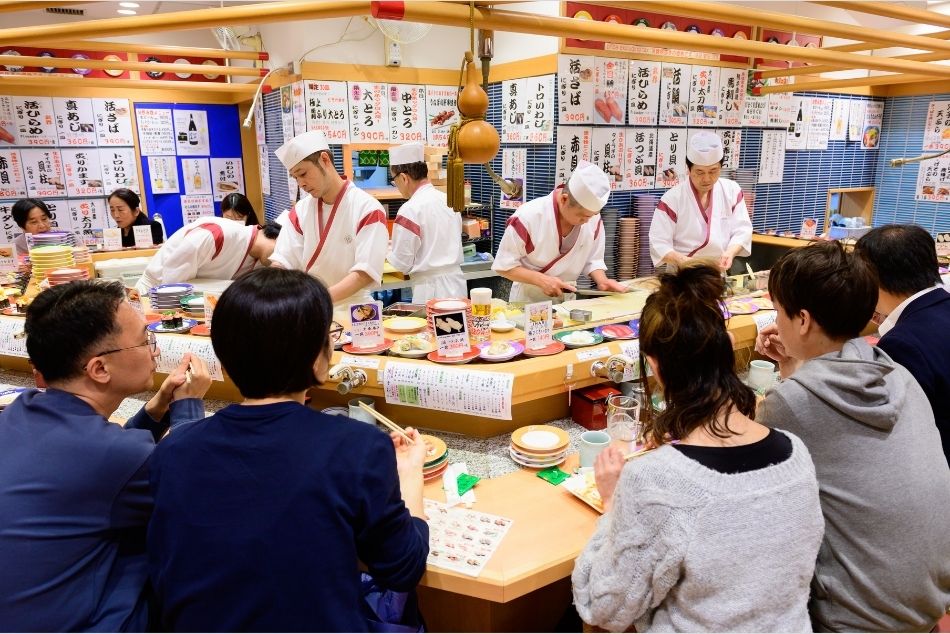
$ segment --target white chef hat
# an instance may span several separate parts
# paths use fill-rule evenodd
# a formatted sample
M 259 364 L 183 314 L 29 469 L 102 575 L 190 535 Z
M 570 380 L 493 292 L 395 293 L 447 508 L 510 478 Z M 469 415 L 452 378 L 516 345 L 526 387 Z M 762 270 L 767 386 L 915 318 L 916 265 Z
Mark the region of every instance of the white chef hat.
M 700 131 L 695 134 L 688 140 L 686 153 L 686 157 L 692 164 L 700 166 L 709 166 L 720 162 L 724 155 L 724 151 L 721 139 L 716 133 L 709 131 Z
M 573 173 L 568 182 L 567 187 L 571 195 L 581 206 L 590 211 L 599 212 L 607 203 L 610 193 L 610 184 L 607 176 L 599 166 L 586 162 L 581 162 L 579 166 Z
M 408 165 L 409 164 L 424 161 L 424 148 L 422 144 L 418 143 L 409 143 L 411 144 L 398 145 L 390 147 L 389 152 L 389 162 L 390 166 Z
M 329 146 L 325 134 L 321 131 L 309 131 L 296 136 L 275 150 L 275 154 L 287 170 L 291 170 L 300 162 L 312 154 L 321 150 L 329 151 Z

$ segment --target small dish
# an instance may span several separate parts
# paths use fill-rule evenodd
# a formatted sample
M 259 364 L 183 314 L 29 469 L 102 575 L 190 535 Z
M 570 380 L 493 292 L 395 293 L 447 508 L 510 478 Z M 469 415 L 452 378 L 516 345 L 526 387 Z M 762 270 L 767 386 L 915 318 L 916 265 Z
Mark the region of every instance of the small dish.
M 417 332 L 425 328 L 427 324 L 425 319 L 417 317 L 395 317 L 383 321 L 383 328 L 398 333 L 410 333 Z
M 171 328 L 165 328 L 160 321 L 151 323 L 147 325 L 147 329 L 156 333 L 186 333 L 188 332 L 197 325 L 197 321 L 192 319 L 182 319 L 183 323 L 181 327 Z
M 190 334 L 198 336 L 210 336 L 211 332 L 210 326 L 206 324 L 199 324 L 191 329 Z
M 523 352 L 524 355 L 529 357 L 540 356 L 549 356 L 561 353 L 566 349 L 566 345 L 558 341 L 554 341 L 544 347 L 532 350 L 526 346 Z
M 56 57 L 53 53 L 49 51 L 43 51 L 36 55 L 40 57 L 51 58 Z M 46 73 L 52 73 L 56 71 L 56 67 L 46 66 L 41 66 L 41 70 Z
M 348 331 L 341 334 L 340 339 L 334 343 L 334 349 L 341 349 L 345 345 L 351 343 L 352 339 L 351 333 Z
M 465 310 L 469 307 L 465 302 L 457 300 L 442 300 L 433 304 L 432 308 L 439 311 L 448 311 Z
M 503 362 L 508 361 L 518 356 L 524 351 L 524 347 L 522 343 L 515 341 L 513 342 L 485 342 L 477 345 L 480 352 L 480 357 L 486 361 L 497 362 Z M 491 353 L 492 347 L 502 347 L 506 348 L 502 354 Z
M 478 357 L 480 354 L 480 349 L 473 347 L 466 353 L 458 357 L 449 357 L 440 355 L 438 350 L 431 352 L 427 355 L 427 359 L 433 362 L 445 364 L 462 364 L 467 363 Z
M 347 343 L 342 346 L 342 350 L 346 353 L 360 355 L 379 354 L 384 352 L 393 346 L 394 340 L 384 339 L 382 343 L 374 347 L 368 348 L 357 348 L 351 343 Z
M 727 304 L 726 307 L 730 314 L 735 315 L 745 315 L 754 313 L 759 310 L 759 306 L 747 301 L 732 301 Z
M 604 338 L 603 336 L 594 332 L 582 330 L 577 331 L 561 332 L 554 335 L 554 338 L 569 348 L 578 348 L 596 345 L 603 342 Z M 586 335 L 581 333 L 587 333 Z
M 545 462 L 530 462 L 518 456 L 513 449 L 509 448 L 509 456 L 514 462 L 522 466 L 533 469 L 543 469 L 559 465 L 566 460 L 566 455 L 561 456 L 551 461 Z
M 21 72 L 24 70 L 24 66 L 14 65 L 5 65 L 4 68 L 9 72 Z M 20 56 L 21 54 L 15 50 L 11 49 L 3 52 L 3 56 Z
M 491 331 L 500 333 L 509 332 L 515 328 L 515 323 L 505 320 L 494 320 L 490 322 Z
M 409 358 L 423 358 L 436 349 L 429 339 L 415 338 L 420 342 L 426 344 L 424 348 L 412 347 L 412 342 L 410 342 L 410 348 L 407 350 L 402 348 L 402 343 L 410 338 L 408 337 L 401 339 L 397 339 L 389 349 L 389 353 L 393 355 Z
M 616 340 L 622 340 L 635 339 L 637 335 L 636 331 L 628 325 L 624 324 L 613 324 L 596 327 L 594 333 L 602 336 L 607 339 Z
M 552 425 L 529 425 L 515 430 L 511 436 L 511 442 L 516 448 L 523 449 L 529 452 L 547 454 L 559 453 L 570 444 L 570 439 L 567 433 L 559 428 Z

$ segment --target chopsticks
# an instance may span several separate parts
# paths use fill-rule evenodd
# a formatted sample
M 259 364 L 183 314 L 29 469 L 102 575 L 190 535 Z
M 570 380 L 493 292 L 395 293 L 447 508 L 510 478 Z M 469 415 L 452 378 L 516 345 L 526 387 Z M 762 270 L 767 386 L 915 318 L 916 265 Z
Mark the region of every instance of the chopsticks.
M 648 448 L 637 451 L 624 455 L 624 463 L 632 459 L 639 457 L 655 450 L 657 448 Z
M 410 445 L 414 444 L 413 439 L 397 424 L 378 411 L 362 402 L 360 402 L 358 406 L 368 413 L 379 422 L 392 431 L 403 437 Z

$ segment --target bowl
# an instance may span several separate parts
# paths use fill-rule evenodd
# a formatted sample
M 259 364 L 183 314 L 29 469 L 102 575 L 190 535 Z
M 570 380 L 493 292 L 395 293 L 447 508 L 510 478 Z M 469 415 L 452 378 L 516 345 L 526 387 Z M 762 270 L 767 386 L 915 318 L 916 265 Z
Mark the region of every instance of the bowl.
M 490 322 L 490 327 L 492 331 L 501 333 L 505 332 L 509 332 L 515 328 L 515 323 L 505 320 L 494 320 Z

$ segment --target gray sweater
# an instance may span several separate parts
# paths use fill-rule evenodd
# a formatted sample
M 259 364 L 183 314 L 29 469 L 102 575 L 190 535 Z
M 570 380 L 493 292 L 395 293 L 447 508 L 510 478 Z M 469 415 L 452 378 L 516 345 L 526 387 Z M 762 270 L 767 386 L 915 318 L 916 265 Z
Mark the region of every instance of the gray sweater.
M 814 458 L 826 528 L 817 563 L 810 609 L 816 630 L 847 631 L 929 631 L 950 605 L 950 474 L 927 397 L 908 371 L 861 338 L 848 341 L 839 353 L 831 353 L 805 362 L 793 376 L 777 385 L 761 404 L 757 418 L 763 424 L 792 431 L 803 439 Z
M 809 588 L 823 527 L 814 468 L 806 447 L 791 434 L 793 456 L 779 464 L 740 474 L 719 474 L 667 446 L 625 465 L 617 486 L 613 509 L 599 520 L 597 530 L 576 563 L 572 577 L 575 605 L 584 622 L 614 631 L 626 630 L 633 623 L 638 631 L 811 631 L 807 608 Z

